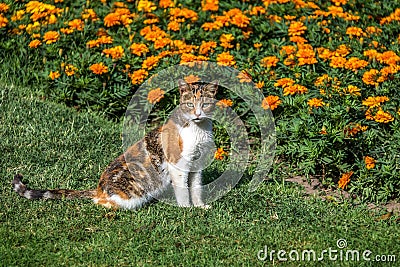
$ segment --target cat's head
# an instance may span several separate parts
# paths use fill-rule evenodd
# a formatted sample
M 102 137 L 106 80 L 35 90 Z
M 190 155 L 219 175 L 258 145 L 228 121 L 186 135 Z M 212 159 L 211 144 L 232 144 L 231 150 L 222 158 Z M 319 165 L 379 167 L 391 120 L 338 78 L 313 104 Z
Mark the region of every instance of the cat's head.
M 193 121 L 196 123 L 200 122 L 207 118 L 209 118 L 215 107 L 216 99 L 215 101 L 215 96 L 217 92 L 218 82 L 214 81 L 210 83 L 187 83 L 183 80 L 178 80 L 178 84 L 180 95 L 180 108 L 185 117 L 189 121 Z

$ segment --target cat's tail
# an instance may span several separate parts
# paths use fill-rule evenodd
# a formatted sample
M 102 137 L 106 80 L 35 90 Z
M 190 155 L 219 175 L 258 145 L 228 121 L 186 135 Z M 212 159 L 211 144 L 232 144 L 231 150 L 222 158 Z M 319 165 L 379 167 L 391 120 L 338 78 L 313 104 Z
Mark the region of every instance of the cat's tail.
M 28 199 L 61 199 L 63 198 L 68 199 L 83 198 L 87 198 L 91 199 L 96 195 L 96 190 L 71 190 L 63 189 L 41 190 L 37 190 L 29 189 L 26 185 L 22 183 L 22 174 L 16 174 L 12 182 L 13 188 L 19 195 Z

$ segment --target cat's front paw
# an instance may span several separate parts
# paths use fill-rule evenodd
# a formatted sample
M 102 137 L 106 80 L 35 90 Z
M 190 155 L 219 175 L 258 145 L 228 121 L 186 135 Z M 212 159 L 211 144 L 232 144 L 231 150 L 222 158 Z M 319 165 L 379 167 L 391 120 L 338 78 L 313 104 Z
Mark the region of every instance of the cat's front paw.
M 213 207 L 211 205 L 203 204 L 201 205 L 195 206 L 201 208 L 205 210 L 211 209 Z

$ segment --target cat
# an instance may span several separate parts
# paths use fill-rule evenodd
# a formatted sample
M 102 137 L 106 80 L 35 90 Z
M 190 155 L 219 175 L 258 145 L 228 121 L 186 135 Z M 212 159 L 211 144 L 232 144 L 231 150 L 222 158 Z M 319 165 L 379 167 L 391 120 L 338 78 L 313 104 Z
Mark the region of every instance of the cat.
M 168 186 L 172 185 L 176 203 L 182 207 L 197 206 L 195 207 L 210 208 L 204 203 L 202 188 L 202 171 L 205 161 L 205 157 L 209 157 L 214 144 L 211 115 L 215 108 L 215 97 L 218 87 L 218 82 L 204 83 L 188 83 L 179 78 L 178 85 L 180 96 L 180 103 L 173 113 L 164 125 L 146 134 L 144 138 L 131 146 L 110 164 L 101 175 L 97 188 L 93 190 L 69 190 L 65 189 L 39 190 L 28 189 L 22 182 L 22 174 L 16 174 L 12 182 L 13 188 L 19 195 L 28 199 L 63 199 L 88 198 L 99 204 L 109 208 L 135 209 L 151 201 L 165 190 Z

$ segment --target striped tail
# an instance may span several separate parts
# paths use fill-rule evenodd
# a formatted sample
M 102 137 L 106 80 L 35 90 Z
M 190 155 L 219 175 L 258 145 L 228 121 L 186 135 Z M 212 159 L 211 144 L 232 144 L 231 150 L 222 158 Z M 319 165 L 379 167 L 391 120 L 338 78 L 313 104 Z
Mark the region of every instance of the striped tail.
M 28 199 L 64 199 L 87 198 L 92 199 L 97 191 L 95 190 L 68 190 L 64 189 L 44 190 L 37 190 L 29 189 L 26 185 L 22 183 L 22 174 L 16 174 L 12 182 L 13 188 L 19 195 Z

